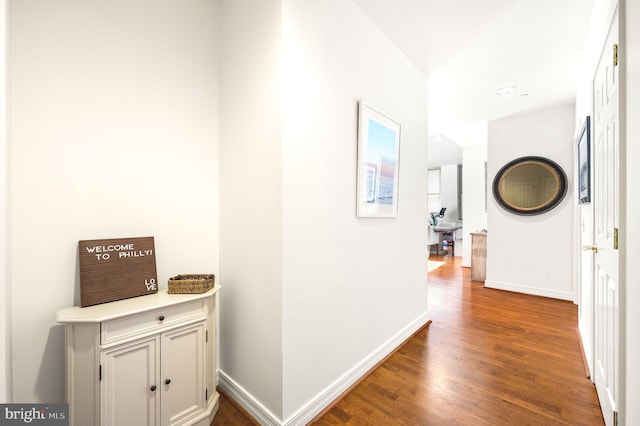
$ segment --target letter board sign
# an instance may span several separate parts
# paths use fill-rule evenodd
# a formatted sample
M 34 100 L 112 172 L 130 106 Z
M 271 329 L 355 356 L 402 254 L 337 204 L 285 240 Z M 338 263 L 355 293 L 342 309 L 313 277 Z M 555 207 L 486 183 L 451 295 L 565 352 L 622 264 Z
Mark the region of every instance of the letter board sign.
M 132 238 L 89 240 L 79 241 L 80 285 L 82 307 L 150 294 L 158 291 L 154 241 L 154 237 L 138 237 Z

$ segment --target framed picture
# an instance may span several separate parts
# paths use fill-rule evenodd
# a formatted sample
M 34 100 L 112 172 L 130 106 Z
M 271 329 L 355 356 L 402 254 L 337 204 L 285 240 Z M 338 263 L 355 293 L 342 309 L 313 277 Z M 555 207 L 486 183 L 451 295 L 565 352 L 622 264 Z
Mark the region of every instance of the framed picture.
M 374 109 L 362 100 L 359 104 L 358 125 L 357 203 L 357 217 L 397 217 L 398 207 L 398 185 L 400 141 L 400 124 L 388 116 Z
M 579 203 L 582 204 L 589 203 L 591 199 L 590 195 L 591 189 L 591 178 L 590 155 L 590 117 L 587 116 L 580 132 L 578 140 L 578 185 Z

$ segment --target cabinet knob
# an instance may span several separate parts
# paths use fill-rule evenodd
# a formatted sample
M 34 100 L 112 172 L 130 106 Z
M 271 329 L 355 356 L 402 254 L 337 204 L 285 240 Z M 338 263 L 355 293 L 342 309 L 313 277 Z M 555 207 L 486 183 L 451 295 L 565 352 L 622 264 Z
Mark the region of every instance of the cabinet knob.
M 163 321 L 165 318 L 164 314 L 163 316 L 162 314 L 158 319 L 160 320 L 158 321 Z
M 165 382 L 166 385 L 168 385 L 172 382 L 171 381 L 170 379 L 166 379 Z
M 152 392 L 156 390 L 156 385 L 152 385 L 150 389 Z

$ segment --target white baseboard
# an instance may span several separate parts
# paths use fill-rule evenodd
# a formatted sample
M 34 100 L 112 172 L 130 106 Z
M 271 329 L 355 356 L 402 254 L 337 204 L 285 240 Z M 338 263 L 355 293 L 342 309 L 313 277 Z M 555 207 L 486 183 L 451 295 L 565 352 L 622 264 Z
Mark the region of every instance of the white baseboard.
M 282 426 L 282 422 L 278 418 L 259 402 L 248 392 L 219 369 L 218 374 L 218 385 L 232 398 L 239 404 L 257 421 L 262 425 Z
M 593 373 L 593 348 L 591 342 L 591 336 L 588 327 L 583 323 L 585 322 L 578 320 L 578 328 L 580 336 L 580 340 L 583 347 L 583 353 L 586 359 L 587 367 L 590 375 L 589 379 L 595 384 L 595 376 Z
M 262 425 L 285 426 L 295 426 L 307 424 L 374 367 L 413 334 L 426 324 L 430 319 L 428 310 L 426 311 L 373 352 L 314 398 L 309 401 L 294 414 L 284 421 L 280 420 L 244 389 L 222 371 L 218 372 L 219 386 L 233 398 L 251 415 Z
M 565 300 L 573 301 L 573 292 L 566 292 L 536 287 L 527 286 L 519 284 L 501 282 L 486 280 L 485 283 L 485 287 L 490 288 L 503 290 L 546 297 Z

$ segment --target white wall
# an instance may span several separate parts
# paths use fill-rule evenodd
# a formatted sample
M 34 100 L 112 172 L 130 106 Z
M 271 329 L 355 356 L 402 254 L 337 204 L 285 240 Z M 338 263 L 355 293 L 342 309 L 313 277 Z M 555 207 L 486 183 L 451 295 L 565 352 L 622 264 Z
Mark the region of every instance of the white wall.
M 446 165 L 442 165 L 440 174 L 441 180 L 440 194 L 441 206 L 447 208 L 444 216 L 441 222 L 446 222 L 455 224 L 460 219 L 458 203 L 459 183 L 458 168 L 458 164 L 450 164 Z
M 77 246 L 80 239 L 141 236 L 155 236 L 158 279 L 164 289 L 169 276 L 191 272 L 218 272 L 218 90 L 217 3 L 206 0 L 193 0 L 188 3 L 165 0 L 115 0 L 107 2 L 92 0 L 19 0 L 10 2 L 9 118 L 8 211 L 11 228 L 8 242 L 11 303 L 13 400 L 17 402 L 60 402 L 64 400 L 64 339 L 62 326 L 56 324 L 56 310 L 79 302 Z
M 337 396 L 326 392 L 372 357 L 394 337 L 427 321 L 426 261 L 426 173 L 427 169 L 426 80 L 352 2 L 274 1 L 257 4 L 247 1 L 222 2 L 221 141 L 221 282 L 225 287 L 221 296 L 221 384 L 264 423 L 303 422 Z M 357 106 L 361 97 L 402 123 L 399 218 L 391 219 L 359 219 L 355 217 Z
M 490 200 L 491 195 L 490 190 L 486 184 L 486 174 L 487 148 L 487 144 L 481 144 L 463 148 L 463 201 L 462 205 L 463 213 L 463 228 L 461 232 L 463 237 L 462 266 L 471 267 L 471 233 L 480 231 L 487 228 L 487 220 L 486 205 Z
M 427 301 L 426 272 L 427 164 L 427 81 L 409 61 L 384 37 L 376 26 L 350 1 L 284 0 L 283 5 L 284 34 L 283 245 L 283 302 L 284 418 L 288 419 L 316 399 L 319 395 L 408 326 L 426 323 Z M 355 217 L 357 102 L 361 98 L 402 124 L 398 218 L 382 219 L 359 218 Z
M 6 256 L 7 232 L 8 228 L 7 217 L 6 181 L 7 172 L 6 115 L 6 0 L 0 0 L 0 7 L 0 263 L 2 271 L 0 275 L 0 403 L 8 402 L 10 369 L 9 364 L 9 336 L 10 322 L 8 301 L 10 297 L 7 284 L 8 272 L 8 262 Z
M 519 157 L 533 155 L 547 157 L 561 166 L 568 177 L 568 191 L 563 201 L 552 210 L 541 215 L 529 216 L 519 216 L 502 209 L 496 202 L 492 194 L 488 203 L 487 268 L 486 286 L 563 299 L 573 300 L 573 207 L 576 203 L 573 188 L 573 147 L 575 123 L 574 105 L 572 104 L 518 115 L 489 122 L 488 130 L 488 178 L 490 186 L 496 174 L 503 165 Z
M 264 1 L 234 0 L 222 2 L 221 119 L 221 134 L 220 273 L 222 286 L 220 308 L 221 346 L 220 375 L 224 386 L 238 389 L 240 394 L 259 402 L 267 411 L 267 417 L 282 418 L 282 291 L 282 214 L 281 81 L 281 0 Z

